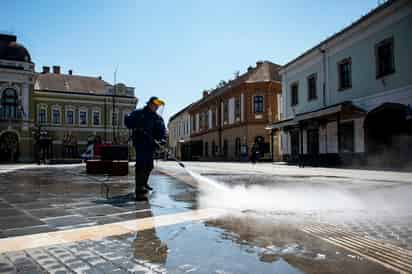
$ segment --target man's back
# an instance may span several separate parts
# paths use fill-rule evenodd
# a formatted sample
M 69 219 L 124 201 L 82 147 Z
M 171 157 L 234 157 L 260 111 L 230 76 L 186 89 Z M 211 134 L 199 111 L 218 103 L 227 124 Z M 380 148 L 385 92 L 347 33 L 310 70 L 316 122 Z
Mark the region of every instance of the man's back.
M 133 134 L 132 136 L 133 142 L 136 152 L 136 162 L 141 162 L 144 164 L 148 164 L 153 162 L 153 154 L 156 148 L 156 144 L 153 140 L 160 141 L 165 139 L 165 128 L 164 123 L 162 118 L 154 112 L 150 111 L 147 107 L 140 109 L 136 110 L 129 114 L 125 119 L 125 123 L 127 127 L 133 130 Z

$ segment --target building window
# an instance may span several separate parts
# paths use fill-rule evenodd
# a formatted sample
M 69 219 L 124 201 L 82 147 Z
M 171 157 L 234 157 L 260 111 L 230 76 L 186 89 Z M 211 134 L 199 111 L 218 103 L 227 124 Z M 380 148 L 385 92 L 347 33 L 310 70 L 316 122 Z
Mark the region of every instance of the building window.
M 343 123 L 340 124 L 340 142 L 339 146 L 340 152 L 345 153 L 355 152 L 354 151 L 354 124 L 352 120 L 351 122 L 347 122 Z
M 201 113 L 203 112 L 199 113 L 199 128 L 200 132 L 202 130 L 204 126 L 203 113 Z
M 223 120 L 224 124 L 228 123 L 228 101 L 225 101 L 223 104 Z
M 14 89 L 10 88 L 6 88 L 3 92 L 1 99 L 1 109 L 2 109 L 1 113 L 2 117 L 7 118 L 17 118 L 17 114 L 18 100 L 17 91 Z
M 212 123 L 211 128 L 214 128 L 216 125 L 216 110 L 213 110 L 212 113 Z
M 116 112 L 112 112 L 112 126 L 117 126 L 118 124 L 118 113 Z
M 208 111 L 206 112 L 205 113 L 205 125 L 206 129 L 210 129 L 211 127 L 210 123 L 209 122 L 209 111 Z
M 235 121 L 240 121 L 241 113 L 241 107 L 240 98 L 236 98 L 235 101 Z
M 47 112 L 46 108 L 43 107 L 39 109 L 38 120 L 40 124 L 45 124 L 47 121 Z
M 215 156 L 217 151 L 217 147 L 215 141 L 212 141 L 212 156 Z
M 311 155 L 317 155 L 319 152 L 319 130 L 317 129 L 311 129 L 307 130 L 307 153 Z
M 96 126 L 100 125 L 100 111 L 93 111 L 93 125 Z
M 254 113 L 263 113 L 264 108 L 263 103 L 263 96 L 254 96 L 254 100 L 253 98 L 254 104 Z
M 195 116 L 193 116 L 191 117 L 192 121 L 192 131 L 195 132 L 196 130 L 196 120 Z
M 71 125 L 75 124 L 74 123 L 74 111 L 72 110 L 68 110 L 66 113 L 66 124 Z
M 291 155 L 295 160 L 300 153 L 300 137 L 299 130 L 294 130 L 290 131 L 291 151 Z
M 55 108 L 53 109 L 52 110 L 52 124 L 53 124 L 57 125 L 61 123 L 60 117 L 61 119 L 60 110 L 60 109 Z
M 226 138 L 223 142 L 223 155 L 225 158 L 228 157 L 228 141 Z
M 342 60 L 338 65 L 339 85 L 339 90 L 342 90 L 349 89 L 352 87 L 351 68 L 351 58 L 349 58 Z
M 81 110 L 79 112 L 79 124 L 83 126 L 87 125 L 87 111 Z
M 295 106 L 298 105 L 298 83 L 295 83 L 291 85 L 291 106 Z
M 241 142 L 240 138 L 236 138 L 235 141 L 235 155 L 238 156 L 240 155 L 241 146 Z
M 313 74 L 309 76 L 307 80 L 308 90 L 308 101 L 317 99 L 317 75 L 315 74 Z
M 376 77 L 379 78 L 391 74 L 395 72 L 394 55 L 394 40 L 393 38 L 389 38 L 384 40 L 377 44 L 375 48 L 376 62 Z
M 205 149 L 204 147 L 205 151 L 204 150 L 205 154 L 205 157 L 208 157 L 209 156 L 208 152 L 209 150 L 208 146 L 208 142 L 205 142 Z

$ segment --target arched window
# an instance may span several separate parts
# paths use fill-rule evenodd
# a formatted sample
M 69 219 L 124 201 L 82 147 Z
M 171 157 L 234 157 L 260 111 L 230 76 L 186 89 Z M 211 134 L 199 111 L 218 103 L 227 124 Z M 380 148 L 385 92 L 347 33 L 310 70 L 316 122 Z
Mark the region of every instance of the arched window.
M 17 118 L 17 114 L 18 100 L 17 91 L 14 89 L 10 88 L 6 88 L 3 92 L 1 99 L 1 110 L 2 108 L 1 115 L 5 118 Z

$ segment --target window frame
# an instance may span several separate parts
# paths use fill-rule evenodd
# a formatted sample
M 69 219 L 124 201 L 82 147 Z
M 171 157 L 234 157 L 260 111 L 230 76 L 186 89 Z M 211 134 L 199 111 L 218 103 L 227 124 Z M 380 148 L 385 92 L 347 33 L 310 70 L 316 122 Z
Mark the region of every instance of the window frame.
M 291 105 L 293 107 L 298 105 L 299 103 L 299 82 L 297 81 L 295 82 L 293 82 L 290 86 Z M 296 96 L 294 96 L 294 87 L 296 87 Z M 296 100 L 293 99 L 296 98 Z
M 1 91 L 0 96 L 1 115 L 5 118 L 8 119 L 17 119 L 19 116 L 19 94 L 17 90 L 13 87 L 6 87 Z M 5 94 L 9 91 L 13 92 L 13 94 Z M 13 99 L 13 102 L 9 101 Z
M 234 112 L 235 122 L 237 122 L 241 120 L 241 99 L 240 97 L 236 97 L 235 100 L 235 108 Z
M 113 111 L 111 111 L 111 117 L 110 122 L 112 127 L 119 127 L 119 111 L 117 110 Z M 116 123 L 113 122 L 116 121 Z M 114 119 L 115 118 L 117 119 Z
M 41 125 L 47 124 L 48 119 L 47 121 L 48 116 L 47 111 L 47 106 L 43 105 L 38 105 L 37 120 L 39 124 L 43 124 Z M 43 122 L 41 119 L 41 112 L 44 111 L 44 118 L 45 118 Z
M 62 123 L 62 114 L 61 107 L 59 106 L 52 106 L 51 111 L 51 124 L 54 125 L 61 125 Z M 59 112 L 58 113 L 58 120 L 59 121 L 55 122 L 55 115 L 54 117 L 55 111 Z
M 223 101 L 223 124 L 225 125 L 229 123 L 229 104 L 228 100 L 224 100 L 226 101 Z
M 376 75 L 376 79 L 379 79 L 395 73 L 396 72 L 395 59 L 395 52 L 394 54 L 395 48 L 394 37 L 392 36 L 382 40 L 375 45 L 375 55 Z M 380 71 L 381 67 L 379 52 L 379 49 L 384 46 L 389 44 L 391 47 L 391 54 L 390 58 L 391 70 L 389 70 L 384 72 Z
M 343 59 L 337 63 L 338 75 L 338 90 L 341 91 L 352 89 L 353 84 L 352 81 L 352 58 L 350 57 L 348 57 Z M 343 69 L 342 69 L 344 65 L 348 64 L 349 66 L 349 78 L 348 76 L 349 82 L 347 86 L 343 86 L 343 76 L 342 78 Z
M 78 122 L 79 126 L 83 127 L 87 127 L 88 125 L 88 110 L 85 108 L 80 108 L 78 112 Z M 85 124 L 82 124 L 81 115 L 81 113 L 85 113 Z
M 66 109 L 65 121 L 67 125 L 74 125 L 75 123 L 75 110 L 73 109 Z M 69 117 L 68 113 L 71 112 L 73 113 L 72 119 L 72 123 L 69 123 L 69 122 L 68 116 Z
M 264 113 L 264 95 L 254 95 L 253 98 L 253 113 L 256 114 L 260 114 Z M 261 100 L 257 101 L 256 100 L 257 98 L 261 98 Z M 257 105 L 258 104 L 259 104 L 257 109 Z M 260 108 L 262 109 L 259 109 Z
M 354 120 L 350 120 L 350 121 L 341 122 L 339 125 L 339 130 L 341 135 L 340 142 L 338 145 L 339 153 L 354 153 L 356 148 L 355 149 L 356 144 L 355 135 L 355 125 Z M 351 133 L 350 140 L 348 143 L 348 140 L 344 138 L 347 137 L 344 133 L 345 128 L 350 128 Z M 350 143 L 351 147 L 345 151 L 344 150 L 349 143 Z
M 101 115 L 101 111 L 96 109 L 92 110 L 92 126 L 101 126 L 102 124 Z M 97 124 L 95 124 L 95 113 L 98 113 L 98 119 L 99 123 Z
M 211 127 L 212 129 L 216 127 L 217 119 L 215 118 L 217 118 L 216 114 L 217 114 L 215 107 L 213 110 L 212 108 L 212 123 Z
M 204 143 L 204 155 L 205 157 L 209 157 L 209 145 L 207 141 Z
M 312 101 L 318 99 L 317 90 L 317 73 L 313 73 L 307 77 L 307 83 L 308 97 L 308 101 Z M 312 94 L 311 86 L 310 83 L 313 78 L 314 80 L 314 94 Z

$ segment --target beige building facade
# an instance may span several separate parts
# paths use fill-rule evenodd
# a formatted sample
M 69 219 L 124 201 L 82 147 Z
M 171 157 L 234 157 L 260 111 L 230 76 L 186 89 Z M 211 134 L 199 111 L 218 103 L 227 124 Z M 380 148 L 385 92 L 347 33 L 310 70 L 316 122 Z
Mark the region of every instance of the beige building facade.
M 190 119 L 190 115 L 188 111 L 190 109 L 191 105 L 188 106 L 172 116 L 169 120 L 168 125 L 168 142 L 171 154 L 178 159 L 183 160 L 188 158 L 188 151 L 184 149 L 188 147 L 184 144 L 186 144 L 190 141 L 191 127 Z
M 193 104 L 189 110 L 192 128 L 190 144 L 191 159 L 208 160 L 220 160 L 231 161 L 248 160 L 250 156 L 252 145 L 257 142 L 263 160 L 279 160 L 279 143 L 277 135 L 272 136 L 265 126 L 279 120 L 278 111 L 281 89 L 280 78 L 278 72 L 280 66 L 267 61 L 256 63 L 256 67 L 249 67 L 247 72 L 239 76 L 235 79 L 212 91 L 203 93 L 203 98 Z
M 52 70 L 48 67 L 43 67 L 43 72 L 35 73 L 35 66 L 27 49 L 17 42 L 17 36 L 0 34 L 0 162 L 30 162 L 36 160 L 39 155 L 39 144 L 47 143 L 47 157 L 56 159 L 69 158 L 78 158 L 85 149 L 88 143 L 96 141 L 106 143 L 127 144 L 129 133 L 123 123 L 124 116 L 136 108 L 137 100 L 134 94 L 134 88 L 126 86 L 122 84 L 112 85 L 106 82 L 99 77 L 94 77 L 75 75 L 70 69 L 66 74 L 62 73 L 59 66 L 53 66 Z

